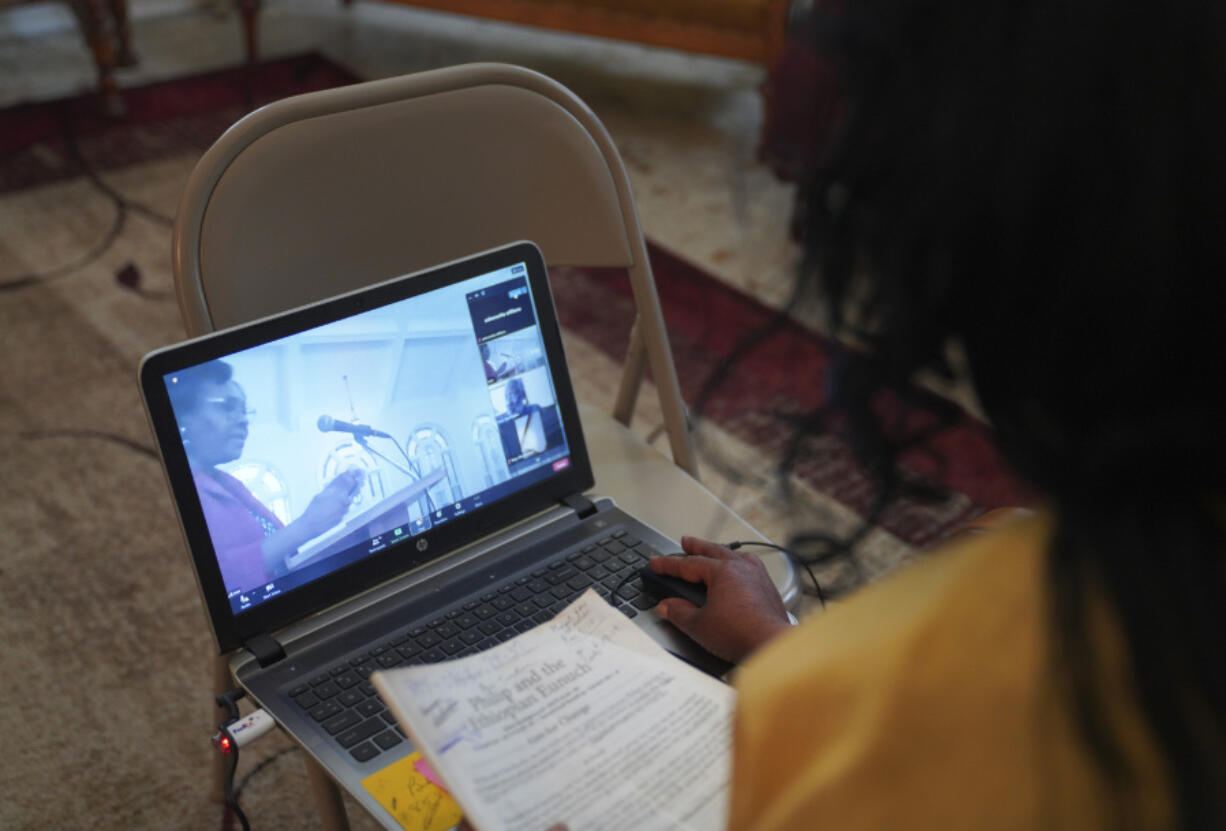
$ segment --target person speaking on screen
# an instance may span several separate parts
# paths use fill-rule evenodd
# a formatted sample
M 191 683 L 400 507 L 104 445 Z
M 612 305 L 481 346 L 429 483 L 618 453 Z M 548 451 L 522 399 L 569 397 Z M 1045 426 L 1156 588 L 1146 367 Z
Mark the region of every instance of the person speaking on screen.
M 180 372 L 168 389 L 227 592 L 261 586 L 288 572 L 287 560 L 303 543 L 340 524 L 364 478 L 361 470 L 348 470 L 333 478 L 310 502 L 301 515 L 286 525 L 238 479 L 217 466 L 240 459 L 248 434 L 248 409 L 244 390 L 233 378 L 233 368 L 225 361 L 214 361 Z

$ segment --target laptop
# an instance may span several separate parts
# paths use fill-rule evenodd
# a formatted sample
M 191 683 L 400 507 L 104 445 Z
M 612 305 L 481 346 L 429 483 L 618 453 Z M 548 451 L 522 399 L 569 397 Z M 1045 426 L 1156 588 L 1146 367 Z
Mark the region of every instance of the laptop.
M 542 255 L 534 244 L 520 242 L 152 352 L 139 367 L 142 393 L 218 649 L 238 654 L 232 662 L 239 684 L 372 813 L 391 828 L 396 822 L 361 786 L 361 780 L 413 751 L 368 681 L 373 670 L 461 657 L 491 647 L 549 619 L 589 587 L 608 597 L 620 586 L 618 607 L 671 652 L 715 675 L 729 668 L 648 611 L 653 605 L 634 575 L 652 554 L 677 552 L 677 544 L 605 499 L 588 494 L 594 482 Z

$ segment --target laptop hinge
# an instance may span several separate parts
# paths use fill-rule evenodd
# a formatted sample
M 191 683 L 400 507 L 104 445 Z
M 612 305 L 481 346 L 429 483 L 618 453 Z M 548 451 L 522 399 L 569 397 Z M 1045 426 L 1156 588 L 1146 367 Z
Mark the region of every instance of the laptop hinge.
M 244 646 L 256 659 L 260 667 L 264 668 L 284 658 L 285 654 L 283 647 L 269 635 L 260 633 L 245 642 Z
M 575 511 L 579 519 L 583 519 L 596 513 L 597 509 L 596 505 L 581 494 L 568 495 L 559 501 L 565 505 Z

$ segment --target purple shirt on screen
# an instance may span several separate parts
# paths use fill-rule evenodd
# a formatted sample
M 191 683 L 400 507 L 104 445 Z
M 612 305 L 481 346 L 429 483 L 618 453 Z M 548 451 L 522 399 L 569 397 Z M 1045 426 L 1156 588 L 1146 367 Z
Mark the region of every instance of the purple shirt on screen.
M 277 529 L 284 527 L 283 523 L 235 477 L 218 469 L 207 470 L 193 469 L 194 479 L 227 593 L 237 589 L 248 590 L 267 583 L 274 578 L 266 569 L 262 549 L 266 533 L 261 517 Z

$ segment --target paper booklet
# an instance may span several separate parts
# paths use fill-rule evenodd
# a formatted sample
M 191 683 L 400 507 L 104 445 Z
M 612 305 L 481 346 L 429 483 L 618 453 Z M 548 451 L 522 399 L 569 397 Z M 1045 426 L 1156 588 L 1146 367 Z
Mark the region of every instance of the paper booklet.
M 649 831 L 653 829 L 721 830 L 726 825 L 732 718 L 735 694 L 732 688 L 676 659 L 590 589 L 554 619 L 486 651 L 457 660 L 373 673 L 374 685 L 477 831 L 543 831 L 560 822 L 571 831 Z

